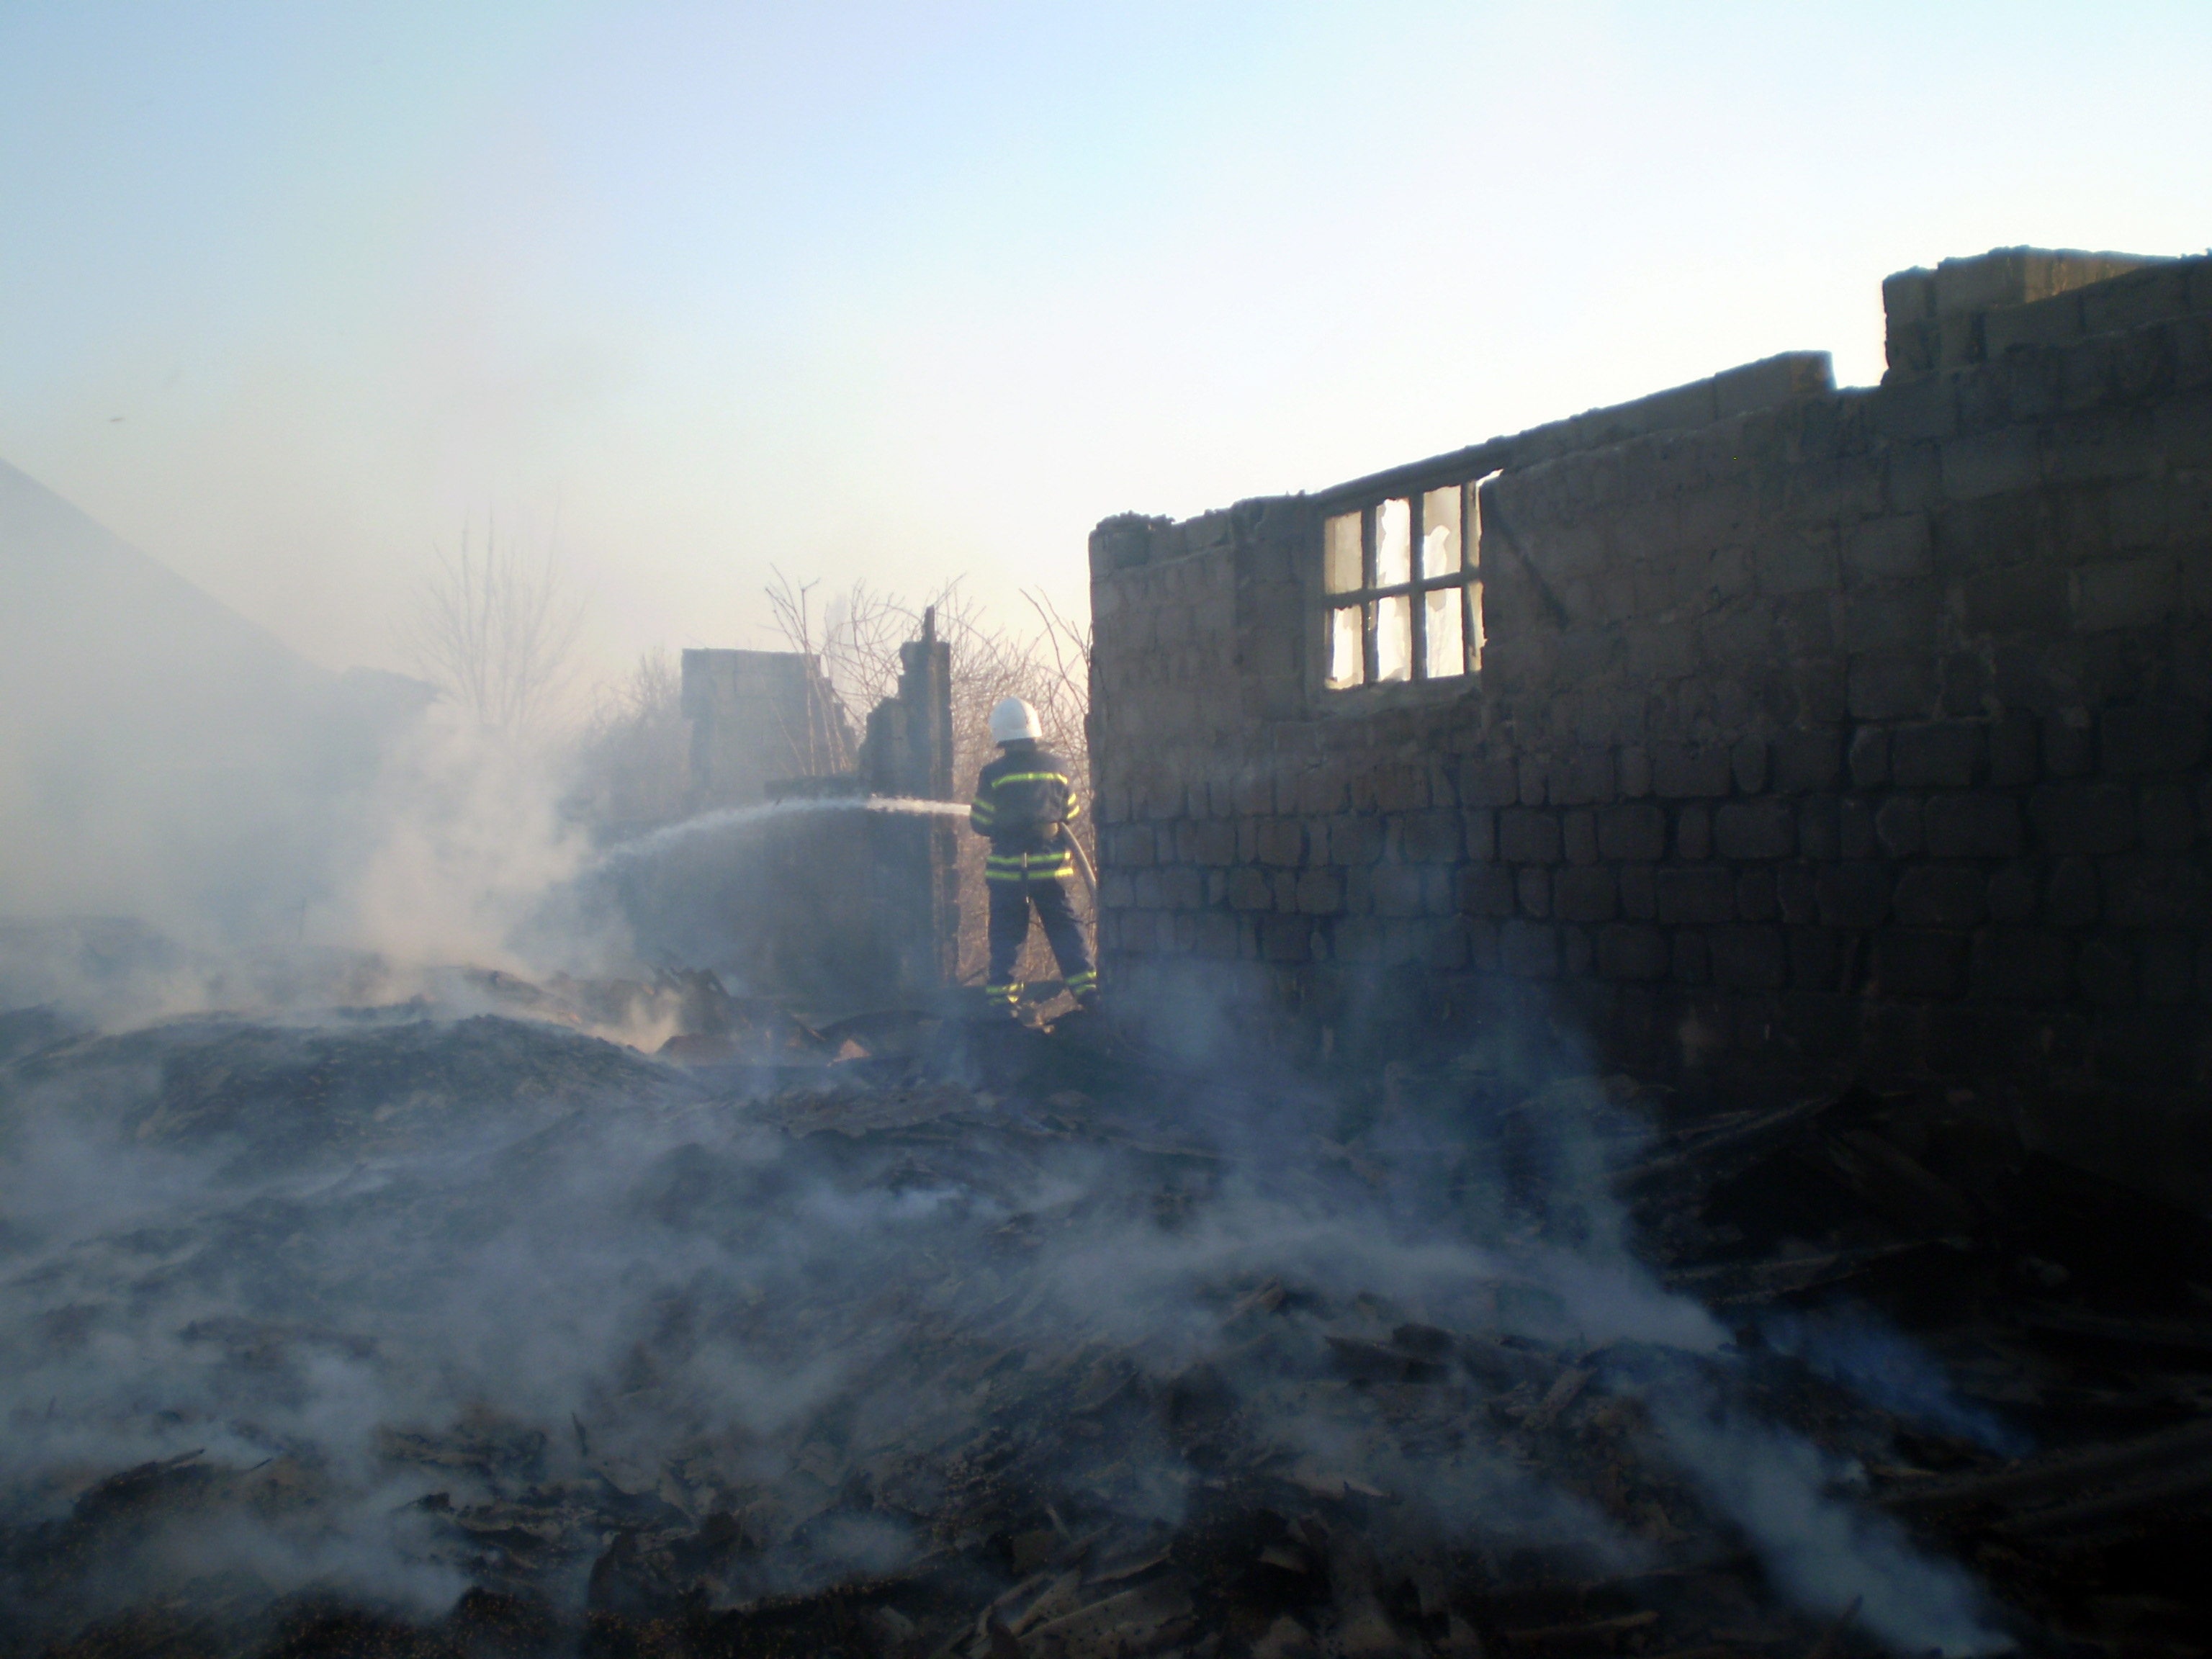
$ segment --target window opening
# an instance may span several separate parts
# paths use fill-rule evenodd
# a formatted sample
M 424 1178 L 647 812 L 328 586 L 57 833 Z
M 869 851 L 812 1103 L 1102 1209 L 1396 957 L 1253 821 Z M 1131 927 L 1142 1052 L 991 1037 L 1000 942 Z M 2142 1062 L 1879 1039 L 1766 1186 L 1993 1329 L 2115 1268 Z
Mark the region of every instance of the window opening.
M 1362 686 L 1458 678 L 1477 672 L 1480 658 L 1480 489 L 1485 480 L 1384 499 L 1353 511 L 1328 517 L 1323 522 L 1324 688 L 1338 691 Z

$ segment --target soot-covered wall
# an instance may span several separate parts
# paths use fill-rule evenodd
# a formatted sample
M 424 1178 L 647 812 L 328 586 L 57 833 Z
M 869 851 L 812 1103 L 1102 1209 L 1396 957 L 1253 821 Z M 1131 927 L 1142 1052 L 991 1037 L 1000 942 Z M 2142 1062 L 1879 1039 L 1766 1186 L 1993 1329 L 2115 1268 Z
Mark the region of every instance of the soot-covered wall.
M 1890 374 L 1877 389 L 1835 392 L 1821 356 L 1791 356 L 1318 494 L 1255 500 L 1183 523 L 1125 515 L 1091 538 L 1103 952 L 1109 980 L 1139 1006 L 1210 1005 L 1283 1021 L 1285 1037 L 1542 1029 L 1585 1035 L 1621 1060 L 1664 1066 L 1754 1054 L 1911 1077 L 2030 1075 L 2053 1086 L 2201 1097 L 2212 1065 L 2212 258 L 2149 262 L 2011 252 L 1890 279 Z M 1478 677 L 1331 691 L 1323 686 L 1322 524 L 1346 510 L 1480 479 L 1483 652 Z

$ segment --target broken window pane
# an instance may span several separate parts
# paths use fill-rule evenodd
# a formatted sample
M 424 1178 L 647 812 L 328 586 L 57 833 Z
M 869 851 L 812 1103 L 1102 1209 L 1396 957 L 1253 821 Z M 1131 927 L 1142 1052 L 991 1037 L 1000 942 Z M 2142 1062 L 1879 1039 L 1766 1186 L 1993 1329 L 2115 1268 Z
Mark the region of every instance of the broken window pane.
M 1425 594 L 1425 623 L 1424 678 L 1433 679 L 1455 677 L 1466 672 L 1466 645 L 1462 629 L 1462 591 L 1455 586 L 1430 591 Z
M 1377 602 L 1376 639 L 1376 681 L 1382 683 L 1408 680 L 1411 677 L 1412 651 L 1412 613 L 1410 596 L 1401 594 L 1382 599 Z
M 1485 638 L 1482 602 L 1483 584 L 1478 580 L 1468 584 L 1466 590 L 1465 629 L 1468 644 L 1468 669 L 1469 672 L 1480 672 Z
M 1423 539 L 1420 576 L 1428 579 L 1455 574 L 1462 568 L 1461 489 L 1456 486 L 1426 492 L 1423 497 Z
M 1328 518 L 1325 523 L 1325 592 L 1333 594 L 1356 591 L 1362 586 L 1361 530 L 1362 514 L 1357 512 Z
M 1327 651 L 1326 688 L 1332 690 L 1346 689 L 1361 684 L 1364 678 L 1362 608 L 1357 605 L 1334 609 L 1329 612 Z M 1356 535 L 1357 517 L 1353 520 Z
M 1411 504 L 1409 500 L 1397 499 L 1384 501 L 1376 508 L 1376 586 L 1388 586 L 1403 584 L 1411 580 Z

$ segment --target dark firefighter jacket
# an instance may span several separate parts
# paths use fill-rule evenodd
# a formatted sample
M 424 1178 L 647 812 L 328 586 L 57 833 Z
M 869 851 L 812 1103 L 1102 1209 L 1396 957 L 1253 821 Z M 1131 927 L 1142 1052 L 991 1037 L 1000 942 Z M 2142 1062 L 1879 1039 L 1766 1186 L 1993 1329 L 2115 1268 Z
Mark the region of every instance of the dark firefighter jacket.
M 982 768 L 970 811 L 970 828 L 990 841 L 985 871 L 987 881 L 1005 881 L 1060 877 L 1072 868 L 1072 854 L 1059 833 L 1060 826 L 1074 819 L 1079 810 L 1064 761 L 1032 740 L 1014 743 Z

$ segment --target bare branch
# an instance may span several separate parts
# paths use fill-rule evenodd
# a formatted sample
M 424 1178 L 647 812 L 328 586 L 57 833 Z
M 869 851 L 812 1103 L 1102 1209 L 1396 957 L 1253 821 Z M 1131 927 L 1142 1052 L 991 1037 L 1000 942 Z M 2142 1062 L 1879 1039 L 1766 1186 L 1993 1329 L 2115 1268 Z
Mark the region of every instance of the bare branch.
M 434 568 L 418 592 L 415 613 L 398 630 L 398 644 L 415 666 L 483 726 L 520 735 L 534 734 L 553 716 L 573 678 L 574 653 L 583 616 L 581 604 L 564 594 L 558 562 L 550 547 L 542 560 L 527 560 L 512 539 L 501 542 L 489 520 L 481 550 L 465 524 L 457 554 L 434 548 Z

